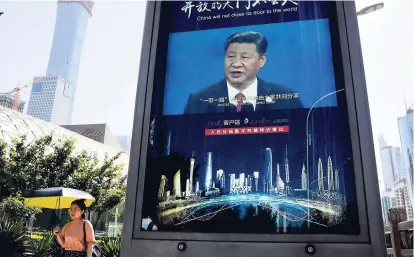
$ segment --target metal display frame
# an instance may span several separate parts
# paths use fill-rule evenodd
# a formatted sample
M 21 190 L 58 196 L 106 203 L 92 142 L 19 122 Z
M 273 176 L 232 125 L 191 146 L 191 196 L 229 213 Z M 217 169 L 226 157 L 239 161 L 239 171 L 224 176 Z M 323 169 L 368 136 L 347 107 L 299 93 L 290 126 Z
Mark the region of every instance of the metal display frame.
M 145 170 L 150 124 L 151 107 L 158 37 L 161 14 L 161 1 L 148 1 L 147 5 L 140 64 L 138 87 L 135 110 L 128 179 L 128 184 L 124 220 L 122 257 L 133 256 L 149 256 L 153 257 L 169 256 L 179 254 L 183 256 L 236 256 L 240 257 L 265 254 L 270 254 L 274 256 L 309 256 L 305 249 L 309 243 L 314 246 L 314 256 L 330 256 L 343 257 L 366 256 L 379 257 L 386 256 L 379 190 L 367 94 L 355 5 L 353 1 L 335 2 L 337 14 L 345 90 L 346 90 L 350 131 L 352 143 L 360 231 L 360 235 L 304 234 L 227 234 L 164 232 L 141 231 L 141 211 L 143 198 Z M 185 249 L 177 249 L 179 242 L 185 242 Z

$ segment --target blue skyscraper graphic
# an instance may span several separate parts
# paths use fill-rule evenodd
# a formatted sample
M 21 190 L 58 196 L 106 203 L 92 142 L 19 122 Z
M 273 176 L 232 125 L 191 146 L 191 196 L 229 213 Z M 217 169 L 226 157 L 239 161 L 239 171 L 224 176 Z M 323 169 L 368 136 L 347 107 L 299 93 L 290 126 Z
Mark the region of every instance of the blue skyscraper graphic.
M 266 182 L 269 186 L 269 191 L 271 187 L 272 188 L 273 185 L 272 180 L 272 152 L 270 148 L 266 148 L 265 153 L 265 158 L 264 162 L 265 166 Z
M 207 191 L 211 189 L 212 183 L 212 154 L 213 153 L 209 152 L 207 153 L 206 170 L 205 175 L 206 173 L 205 182 L 205 188 Z
M 59 0 L 57 6 L 57 11 L 55 29 L 46 76 L 42 77 L 35 77 L 29 101 L 27 114 L 59 125 L 70 124 L 72 116 L 74 97 L 76 92 L 76 88 L 82 48 L 85 34 L 89 19 L 92 15 L 94 1 L 68 0 Z

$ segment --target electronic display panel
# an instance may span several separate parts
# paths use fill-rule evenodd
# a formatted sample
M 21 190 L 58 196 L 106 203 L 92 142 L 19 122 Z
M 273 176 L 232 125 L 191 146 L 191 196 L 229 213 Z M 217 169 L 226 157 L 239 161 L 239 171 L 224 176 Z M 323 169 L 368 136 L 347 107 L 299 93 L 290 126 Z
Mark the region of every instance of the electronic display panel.
M 335 50 L 339 48 L 332 32 L 333 19 L 331 9 L 335 2 L 309 1 L 257 1 L 173 2 L 169 1 L 162 4 L 162 19 L 159 30 L 155 77 L 153 87 L 149 133 L 142 203 L 140 231 L 165 232 L 259 234 L 325 234 L 358 235 L 360 231 L 354 172 L 354 164 L 344 81 L 335 62 Z

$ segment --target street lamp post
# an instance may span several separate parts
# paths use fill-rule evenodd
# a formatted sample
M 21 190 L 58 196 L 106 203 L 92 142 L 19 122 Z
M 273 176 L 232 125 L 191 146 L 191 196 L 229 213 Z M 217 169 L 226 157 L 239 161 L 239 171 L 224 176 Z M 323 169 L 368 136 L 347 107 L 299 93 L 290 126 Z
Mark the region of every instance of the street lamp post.
M 363 8 L 357 12 L 357 16 L 360 16 L 368 14 L 379 10 L 383 8 L 384 7 L 384 3 L 380 2 L 382 3 L 379 3 L 365 7 L 366 8 Z

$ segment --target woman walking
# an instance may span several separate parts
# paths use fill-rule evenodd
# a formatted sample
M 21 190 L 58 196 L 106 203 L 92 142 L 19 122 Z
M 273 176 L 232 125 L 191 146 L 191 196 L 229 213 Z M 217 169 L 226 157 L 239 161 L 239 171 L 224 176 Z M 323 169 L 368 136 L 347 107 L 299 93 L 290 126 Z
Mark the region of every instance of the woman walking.
M 86 206 L 84 200 L 80 199 L 72 202 L 69 211 L 72 221 L 66 224 L 61 231 L 59 227 L 54 228 L 53 232 L 56 236 L 59 243 L 64 249 L 64 257 L 92 257 L 93 248 L 94 240 L 94 231 L 92 226 L 89 221 L 85 220 L 85 216 Z

